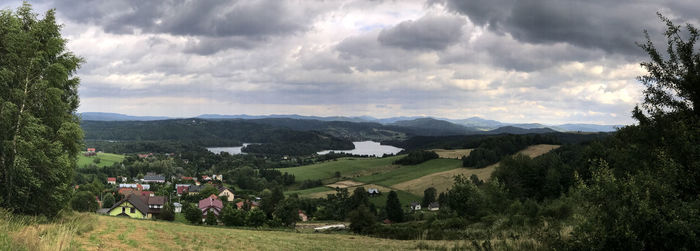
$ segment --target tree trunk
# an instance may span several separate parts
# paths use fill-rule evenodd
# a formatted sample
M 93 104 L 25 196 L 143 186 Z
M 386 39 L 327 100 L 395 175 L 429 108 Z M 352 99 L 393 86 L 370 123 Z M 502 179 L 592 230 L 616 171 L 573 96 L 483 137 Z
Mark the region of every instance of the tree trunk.
M 26 102 L 28 97 L 29 87 L 29 72 L 31 69 L 30 65 L 27 75 L 25 79 L 24 91 L 24 95 L 22 101 L 16 124 L 12 142 L 12 164 L 7 166 L 5 176 L 7 191 L 6 200 L 9 201 L 12 196 L 12 173 L 11 171 L 15 169 L 17 164 L 16 160 L 17 156 L 17 140 L 20 133 L 21 123 L 25 109 Z

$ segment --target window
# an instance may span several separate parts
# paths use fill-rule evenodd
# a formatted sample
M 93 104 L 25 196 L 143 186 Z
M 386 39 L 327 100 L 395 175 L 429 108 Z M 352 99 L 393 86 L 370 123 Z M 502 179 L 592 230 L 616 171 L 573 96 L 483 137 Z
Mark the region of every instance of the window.
M 130 213 L 135 213 L 135 209 L 134 208 L 130 208 Z
M 125 207 L 122 207 L 122 213 L 126 212 L 125 211 Z

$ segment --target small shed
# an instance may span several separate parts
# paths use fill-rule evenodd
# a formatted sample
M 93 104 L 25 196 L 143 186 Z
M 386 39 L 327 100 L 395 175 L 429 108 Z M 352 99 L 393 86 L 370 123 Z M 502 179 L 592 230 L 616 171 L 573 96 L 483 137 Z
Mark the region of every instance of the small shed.
M 181 203 L 175 202 L 174 204 L 173 202 L 174 212 L 177 213 L 181 213 L 182 209 L 182 205 L 183 206 Z

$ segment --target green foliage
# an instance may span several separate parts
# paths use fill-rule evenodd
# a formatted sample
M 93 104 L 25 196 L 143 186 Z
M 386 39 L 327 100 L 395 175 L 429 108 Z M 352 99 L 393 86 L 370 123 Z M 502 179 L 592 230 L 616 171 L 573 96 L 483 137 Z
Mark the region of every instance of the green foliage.
M 208 225 L 217 225 L 218 223 L 217 216 L 212 212 L 208 212 L 205 218 L 205 224 Z
M 212 195 L 217 195 L 219 194 L 218 189 L 211 184 L 207 184 L 200 190 L 199 194 L 200 198 L 201 199 L 207 198 Z
M 265 213 L 261 210 L 256 208 L 249 211 L 247 216 L 246 219 L 246 225 L 249 226 L 254 227 L 258 227 L 262 226 L 265 222 L 267 217 L 266 217 Z
M 433 151 L 414 151 L 403 157 L 393 162 L 393 164 L 404 165 L 414 165 L 419 164 L 432 159 L 436 159 L 439 158 L 439 155 Z
M 53 217 L 63 208 L 70 199 L 71 193 L 70 184 L 83 136 L 75 112 L 78 106 L 78 78 L 73 77 L 83 60 L 66 49 L 66 40 L 61 37 L 60 25 L 56 23 L 55 10 L 46 11 L 43 19 L 39 19 L 28 3 L 24 3 L 16 12 L 6 10 L 0 11 L 0 82 L 0 179 L 3 184 L 0 188 L 1 206 L 14 212 L 33 215 L 40 214 Z M 38 195 L 45 199 L 36 199 Z
M 436 201 L 436 197 L 437 191 L 435 188 L 431 187 L 424 190 L 424 195 L 421 204 L 422 207 L 426 207 L 431 203 Z
M 76 193 L 73 197 L 70 202 L 72 209 L 81 212 L 95 212 L 98 208 L 98 204 L 94 195 L 89 192 L 85 191 L 81 191 Z
M 351 223 L 349 227 L 353 232 L 358 233 L 368 233 L 371 229 L 376 223 L 375 216 L 365 205 L 361 205 L 354 210 L 350 212 L 348 216 Z
M 351 209 L 355 209 L 361 206 L 363 206 L 368 207 L 370 203 L 369 200 L 369 196 L 367 192 L 364 188 L 365 187 L 357 187 L 353 192 L 353 193 L 350 198 L 350 207 Z
M 227 226 L 242 226 L 246 225 L 246 218 L 248 213 L 245 211 L 236 209 L 233 206 L 225 205 L 221 213 L 221 219 L 223 223 Z
M 458 175 L 455 179 L 455 184 L 449 191 L 447 195 L 447 205 L 452 209 L 456 211 L 459 216 L 470 218 L 477 218 L 482 216 L 485 214 L 484 209 L 486 204 L 486 200 L 481 190 L 469 180 L 462 175 Z
M 289 227 L 294 227 L 297 221 L 299 221 L 299 212 L 298 199 L 290 197 L 286 199 L 279 202 L 273 213 L 275 219 L 278 219 L 284 226 Z
M 186 203 L 183 207 L 183 212 L 187 221 L 188 221 L 193 224 L 201 224 L 202 222 L 202 213 L 200 209 L 193 205 L 189 203 Z
M 541 144 L 554 144 L 559 142 L 556 137 L 552 135 L 545 135 L 537 134 L 535 135 L 510 135 L 502 137 L 488 138 L 482 141 L 477 148 L 472 151 L 469 155 L 462 158 L 464 167 L 482 168 L 499 161 L 504 157 L 514 154 L 530 145 Z
M 317 187 L 323 186 L 323 184 L 321 180 L 317 179 L 318 180 L 307 180 L 303 181 L 300 187 L 300 189 L 305 189 Z
M 169 221 L 174 221 L 175 219 L 175 214 L 173 206 L 169 203 L 166 202 L 164 206 L 161 210 L 161 212 L 158 216 L 159 219 Z
M 403 222 L 404 218 L 404 213 L 399 200 L 396 192 L 392 190 L 392 191 L 389 192 L 387 199 L 386 206 L 387 218 L 393 222 Z
M 111 193 L 107 193 L 107 194 L 103 196 L 102 203 L 102 207 L 105 208 L 111 208 L 115 202 L 115 198 Z

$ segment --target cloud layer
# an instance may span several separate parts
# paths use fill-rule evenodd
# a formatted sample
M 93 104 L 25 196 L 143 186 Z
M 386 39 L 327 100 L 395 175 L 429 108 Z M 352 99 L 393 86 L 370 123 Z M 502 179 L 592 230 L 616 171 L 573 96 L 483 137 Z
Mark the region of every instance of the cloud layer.
M 310 115 L 368 115 L 380 117 L 421 115 L 456 118 L 478 116 L 510 122 L 564 123 L 569 122 L 618 124 L 631 123 L 630 110 L 639 101 L 642 87 L 634 78 L 643 73 L 639 65 L 645 54 L 634 44 L 644 40 L 642 31 L 646 29 L 656 38 L 662 38 L 663 25 L 656 17 L 657 10 L 678 23 L 688 22 L 697 24 L 700 5 L 690 0 L 665 1 L 513 0 L 474 1 L 450 0 L 406 1 L 371 1 L 349 0 L 314 1 L 239 0 L 97 1 L 44 0 L 31 2 L 38 11 L 56 8 L 71 50 L 88 61 L 79 72 L 82 82 L 80 111 L 116 112 L 137 115 L 194 116 L 202 113 L 245 114 L 292 113 Z M 17 3 L 3 3 L 0 8 L 17 8 Z

